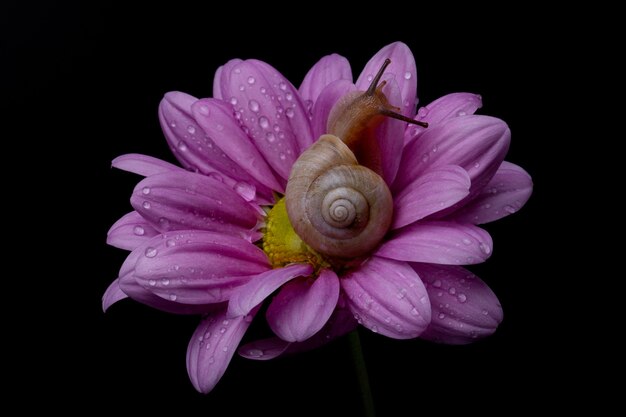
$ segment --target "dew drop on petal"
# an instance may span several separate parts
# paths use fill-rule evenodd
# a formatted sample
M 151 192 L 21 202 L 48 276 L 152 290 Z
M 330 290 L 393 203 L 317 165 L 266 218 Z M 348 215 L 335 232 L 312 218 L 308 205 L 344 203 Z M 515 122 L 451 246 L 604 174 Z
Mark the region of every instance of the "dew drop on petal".
M 488 255 L 491 253 L 491 249 L 490 246 L 484 243 L 480 243 L 479 246 L 480 250 L 486 255 Z
M 152 279 L 149 280 L 149 285 L 151 286 L 155 286 L 156 284 L 156 280 Z
M 443 319 L 445 318 L 445 314 L 443 313 L 439 313 L 438 317 L 439 319 Z
M 453 295 L 456 294 L 456 288 L 454 287 L 450 287 L 448 291 L 449 293 L 449 294 Z
M 249 109 L 254 112 L 258 112 L 260 107 L 258 102 L 255 100 L 250 100 L 248 104 Z
M 510 205 L 507 205 L 503 207 L 503 209 L 504 211 L 510 214 L 512 214 L 516 212 L 516 208 Z
M 164 286 L 168 286 L 170 284 L 170 280 L 166 278 L 164 278 L 161 280 L 161 284 Z
M 255 198 L 256 194 L 256 189 L 253 185 L 243 182 L 238 182 L 235 186 L 235 190 L 243 199 L 247 201 L 251 201 Z
M 145 229 L 141 226 L 138 225 L 133 228 L 133 230 L 134 234 L 138 236 L 143 236 L 145 233 Z
M 207 116 L 210 114 L 210 110 L 208 106 L 204 105 L 200 105 L 202 106 L 199 106 L 198 110 L 200 114 Z
M 465 238 L 461 241 L 466 245 L 471 245 L 472 241 L 470 239 L 466 238 Z
M 188 133 L 193 134 L 191 135 L 195 134 L 196 130 L 197 129 L 193 126 L 191 125 L 190 124 L 187 128 Z
M 180 151 L 184 152 L 188 149 L 186 144 L 182 140 L 178 142 L 177 146 Z
M 460 111 L 456 114 L 459 116 L 465 116 L 467 113 L 464 111 Z
M 460 303 L 465 303 L 467 300 L 467 296 L 465 294 L 461 293 L 459 293 L 457 297 L 457 298 Z
M 264 352 L 262 350 L 258 349 L 249 349 L 247 353 L 249 357 L 259 358 L 263 356 L 264 354 Z
M 412 75 L 411 73 L 407 71 L 406 73 L 405 71 L 404 78 L 407 80 L 411 79 Z
M 147 247 L 144 252 L 146 257 L 150 258 L 154 258 L 157 255 L 158 251 L 153 247 Z
M 238 104 L 238 101 L 236 97 L 231 97 L 230 100 L 231 105 L 235 106 L 236 105 Z
M 294 112 L 293 108 L 287 108 L 285 111 L 286 116 L 290 118 L 293 118 L 294 116 Z
M 488 315 L 488 311 L 485 309 L 483 309 L 481 313 L 484 315 Z
M 441 280 L 438 279 L 434 281 L 432 285 L 436 288 L 440 288 L 442 284 Z
M 161 229 L 162 228 L 164 230 L 168 230 L 170 225 L 170 223 L 168 219 L 161 217 L 163 218 L 159 218 L 158 222 Z
M 266 140 L 271 143 L 272 143 L 276 140 L 276 136 L 271 132 L 267 132 L 266 135 Z
M 279 157 L 281 160 L 285 160 L 286 159 L 286 155 L 285 154 L 281 152 L 279 155 Z
M 283 81 L 282 80 L 279 84 L 279 88 L 284 91 L 287 89 L 287 84 Z
M 145 196 L 146 195 L 150 194 L 151 190 L 150 187 L 146 187 L 148 186 L 144 187 L 143 186 L 142 192 Z
M 416 308 L 412 308 L 411 312 L 410 310 L 411 315 L 416 316 L 420 315 L 419 314 L 419 312 Z
M 176 301 L 177 297 L 175 294 L 171 294 L 170 293 L 169 298 L 171 301 Z
M 256 80 L 253 76 L 249 76 L 247 80 L 248 84 L 253 85 L 256 81 Z
M 259 126 L 264 129 L 268 129 L 269 127 L 269 121 L 267 117 L 263 116 L 260 116 L 258 120 Z
M 172 247 L 176 245 L 175 241 L 171 239 L 167 239 L 166 242 L 166 246 L 168 247 Z

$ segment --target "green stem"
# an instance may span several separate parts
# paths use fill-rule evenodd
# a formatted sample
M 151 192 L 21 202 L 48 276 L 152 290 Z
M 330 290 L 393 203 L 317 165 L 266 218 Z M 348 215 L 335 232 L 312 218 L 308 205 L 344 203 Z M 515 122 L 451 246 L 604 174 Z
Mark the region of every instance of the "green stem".
M 355 330 L 349 334 L 352 356 L 361 395 L 366 417 L 375 417 L 375 412 L 373 399 L 369 382 L 368 374 L 360 340 L 358 330 Z

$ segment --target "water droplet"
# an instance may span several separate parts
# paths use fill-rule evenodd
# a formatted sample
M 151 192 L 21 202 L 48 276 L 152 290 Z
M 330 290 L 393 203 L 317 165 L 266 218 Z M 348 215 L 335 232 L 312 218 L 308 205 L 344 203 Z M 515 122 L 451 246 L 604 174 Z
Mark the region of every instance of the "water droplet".
M 265 87 L 262 87 L 260 90 L 260 91 L 262 94 L 266 94 L 267 91 Z
M 224 346 L 222 349 L 223 352 L 227 352 L 228 350 L 228 346 Z
M 407 290 L 403 288 L 396 294 L 396 296 L 397 298 L 401 300 L 401 299 L 405 298 L 405 297 Z
M 255 100 L 250 100 L 248 104 L 249 109 L 254 112 L 258 112 L 260 107 L 258 102 Z
M 488 209 L 491 208 L 491 204 L 487 203 L 488 204 L 484 204 L 483 207 L 484 209 Z
M 422 155 L 422 162 L 426 163 L 429 159 L 429 154 L 426 153 Z
M 264 129 L 268 129 L 269 127 L 269 121 L 267 117 L 263 116 L 260 116 L 258 120 L 259 126 Z
M 176 301 L 177 297 L 178 296 L 174 294 L 170 294 L 169 297 L 170 300 L 172 301 Z
M 222 334 L 226 332 L 226 328 L 222 327 L 221 329 L 220 327 L 220 333 Z
M 264 354 L 264 352 L 262 350 L 258 349 L 249 349 L 247 353 L 249 357 L 259 358 L 263 356 Z
M 248 84 L 253 85 L 256 81 L 256 80 L 253 76 L 249 76 L 247 80 Z
M 397 332 L 402 333 L 403 331 L 403 326 L 400 324 L 396 324 L 395 327 Z
M 461 303 L 465 303 L 467 300 L 467 296 L 465 294 L 461 293 L 457 296 L 458 301 Z
M 172 247 L 176 245 L 175 241 L 171 239 L 167 239 L 166 242 L 166 246 L 168 247 Z
M 283 81 L 282 80 L 279 84 L 279 88 L 284 91 L 287 89 L 287 84 Z
M 439 297 L 443 296 L 443 292 L 441 291 L 440 290 L 437 294 L 438 298 Z
M 267 132 L 266 135 L 266 140 L 271 143 L 275 141 L 276 140 L 276 136 L 271 132 Z
M 162 278 L 164 279 L 161 279 L 161 284 L 164 286 L 168 286 L 170 284 L 170 280 L 166 278 Z
M 235 186 L 235 190 L 243 199 L 247 201 L 251 201 L 255 198 L 256 194 L 256 189 L 253 185 L 243 182 L 238 182 Z
M 505 205 L 507 206 L 504 206 L 503 210 L 508 213 L 511 214 L 515 213 L 517 211 L 516 208 L 510 205 Z
M 287 92 L 285 95 L 285 97 L 287 101 L 291 101 L 293 98 L 293 96 L 291 92 Z
M 170 121 L 170 125 L 173 129 L 174 128 L 177 126 L 175 122 L 173 120 L 171 123 Z
M 242 83 L 239 87 L 239 91 L 244 91 L 245 89 L 245 87 Z
M 378 333 L 378 327 L 376 325 L 372 325 L 371 327 L 371 331 L 375 333 Z
M 227 326 L 229 324 L 229 320 L 225 320 L 221 323 L 225 326 Z
M 285 111 L 286 116 L 290 118 L 293 118 L 294 116 L 294 112 L 293 108 L 287 108 Z
M 450 287 L 448 291 L 449 293 L 449 294 L 453 295 L 456 294 L 456 288 L 454 287 Z
M 412 308 L 411 312 L 410 310 L 411 315 L 416 316 L 420 315 L 419 314 L 419 312 L 416 308 Z
M 236 105 L 238 104 L 238 101 L 236 97 L 231 97 L 230 100 L 231 105 L 235 106 Z
M 464 111 L 460 111 L 456 114 L 459 116 L 465 116 L 467 113 Z
M 143 236 L 145 233 L 145 229 L 141 226 L 138 225 L 133 228 L 133 230 L 134 234 L 138 236 Z
M 149 285 L 151 286 L 155 286 L 156 284 L 156 280 L 152 279 L 149 280 Z
M 145 186 L 147 187 L 143 187 L 142 192 L 145 195 L 151 194 L 150 193 L 151 190 L 150 187 Z
M 279 155 L 279 158 L 284 161 L 286 159 L 286 155 L 285 154 L 281 152 Z
M 466 245 L 471 245 L 472 241 L 471 240 L 467 238 L 463 238 L 462 242 Z
M 405 72 L 404 77 L 407 81 L 408 80 L 410 79 L 412 75 L 411 73 L 407 71 L 408 72 Z
M 443 319 L 445 318 L 445 314 L 443 313 L 439 313 L 438 317 L 439 319 Z
M 490 246 L 484 243 L 480 243 L 479 246 L 480 250 L 486 255 L 488 255 L 491 253 L 491 249 Z
M 188 149 L 186 144 L 182 140 L 178 142 L 177 146 L 180 151 L 184 152 Z
M 208 106 L 204 105 L 202 105 L 198 107 L 198 112 L 199 110 L 200 114 L 207 116 L 210 114 L 210 110 Z
M 151 258 L 155 257 L 157 254 L 157 249 L 156 249 L 153 247 L 147 247 L 144 252 L 146 257 Z
M 168 230 L 170 225 L 170 223 L 168 219 L 161 217 L 163 218 L 159 218 L 158 222 L 160 227 L 164 230 Z
M 373 80 L 373 75 L 371 74 L 370 73 L 367 77 L 367 81 L 370 82 Z
M 438 279 L 434 281 L 432 285 L 436 288 L 440 288 L 442 284 L 441 280 Z
M 187 128 L 188 133 L 193 134 L 191 135 L 195 134 L 196 130 L 197 129 L 193 126 L 191 125 L 190 124 Z
M 483 309 L 481 313 L 484 315 L 488 315 L 489 314 L 487 310 L 485 309 Z
M 436 153 L 438 151 L 438 147 L 437 146 L 433 146 L 432 151 L 434 153 Z
M 216 361 L 215 360 L 213 356 L 211 356 L 208 361 L 210 363 L 208 364 L 212 364 Z
M 477 162 L 474 164 L 474 168 L 476 169 L 480 168 L 480 164 L 481 163 Z
M 241 73 L 241 69 L 239 68 L 235 68 L 233 72 L 236 74 L 240 74 Z

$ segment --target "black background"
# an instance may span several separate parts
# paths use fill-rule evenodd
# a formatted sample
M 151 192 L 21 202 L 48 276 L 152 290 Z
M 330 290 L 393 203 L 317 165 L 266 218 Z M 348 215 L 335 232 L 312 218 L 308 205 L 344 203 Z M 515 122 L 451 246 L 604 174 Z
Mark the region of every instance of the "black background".
M 438 346 L 418 340 L 398 341 L 360 331 L 377 409 L 381 416 L 418 415 L 424 407 L 447 411 L 487 410 L 497 412 L 535 408 L 545 398 L 554 402 L 554 386 L 559 386 L 575 371 L 563 362 L 563 308 L 553 302 L 568 277 L 544 269 L 552 263 L 553 235 L 560 226 L 551 216 L 563 193 L 553 168 L 564 156 L 554 151 L 568 141 L 563 131 L 552 123 L 563 101 L 558 63 L 572 40 L 563 34 L 549 35 L 554 17 L 522 10 L 479 10 L 475 8 L 433 11 L 387 4 L 341 16 L 329 6 L 309 5 L 295 13 L 282 6 L 232 4 L 228 10 L 200 9 L 180 2 L 142 8 L 104 2 L 84 6 L 63 1 L 42 4 L 6 3 L 2 14 L 2 62 L 5 70 L 2 115 L 7 116 L 6 157 L 22 162 L 21 171 L 37 172 L 39 179 L 21 184 L 8 175 L 8 188 L 18 203 L 5 208 L 29 215 L 32 232 L 19 248 L 30 248 L 35 254 L 20 274 L 22 293 L 35 293 L 28 307 L 17 310 L 26 323 L 11 323 L 22 331 L 14 347 L 28 357 L 13 388 L 39 395 L 51 394 L 44 404 L 64 410 L 177 410 L 177 414 L 216 415 L 271 412 L 275 415 L 362 414 L 348 343 L 344 338 L 316 351 L 269 362 L 254 362 L 235 357 L 221 382 L 210 395 L 197 394 L 188 381 L 184 353 L 198 318 L 167 315 L 127 300 L 102 313 L 99 300 L 125 257 L 126 252 L 104 245 L 109 225 L 131 209 L 128 200 L 138 177 L 110 169 L 110 161 L 120 154 L 138 152 L 174 162 L 159 127 L 156 109 L 165 91 L 180 90 L 198 97 L 210 97 L 214 70 L 231 58 L 257 58 L 272 64 L 297 86 L 308 69 L 322 56 L 336 51 L 350 60 L 355 78 L 371 55 L 393 40 L 405 41 L 414 52 L 418 67 L 418 93 L 422 105 L 450 92 L 467 91 L 483 95 L 483 113 L 499 117 L 508 122 L 514 135 L 507 159 L 526 168 L 535 180 L 535 193 L 523 211 L 486 227 L 494 238 L 495 252 L 487 263 L 473 268 L 494 290 L 504 306 L 505 320 L 494 336 L 467 347 Z M 34 303 L 35 318 L 26 314 Z M 40 295 L 52 305 L 38 302 Z

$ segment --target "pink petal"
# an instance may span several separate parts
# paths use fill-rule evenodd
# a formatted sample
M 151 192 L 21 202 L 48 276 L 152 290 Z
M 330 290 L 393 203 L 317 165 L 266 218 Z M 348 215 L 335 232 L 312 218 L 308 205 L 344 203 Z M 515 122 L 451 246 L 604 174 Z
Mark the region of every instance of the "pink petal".
M 338 100 L 349 92 L 356 91 L 356 88 L 352 82 L 348 80 L 338 80 L 331 83 L 321 91 L 312 109 L 312 121 L 313 137 L 316 139 L 328 132 L 327 126 L 329 114 L 331 110 Z
M 467 171 L 457 166 L 451 165 L 434 169 L 407 186 L 400 194 L 394 197 L 394 216 L 392 229 L 400 228 L 457 203 L 469 194 L 469 190 L 471 183 Z
M 249 281 L 250 277 L 265 271 L 269 268 L 267 258 L 262 250 L 248 241 L 235 237 L 212 232 L 198 231 L 168 233 L 150 241 L 144 252 L 144 256 L 140 256 L 136 263 L 134 275 L 137 282 L 150 292 L 167 300 L 188 304 L 207 304 L 226 301 L 235 288 Z
M 168 92 L 159 105 L 159 116 L 164 133 L 172 151 L 183 166 L 191 170 L 216 177 L 230 186 L 234 188 L 236 183 L 241 182 L 253 185 L 267 201 L 271 198 L 271 191 L 262 185 L 241 166 L 226 155 L 215 141 L 215 137 L 230 134 L 235 130 L 245 136 L 235 121 L 231 111 L 224 115 L 218 117 L 221 125 L 229 127 L 229 131 L 221 132 L 216 128 L 206 132 L 200 124 L 201 122 L 207 127 L 214 128 L 213 124 L 207 122 L 202 112 L 210 112 L 210 108 L 203 104 L 196 105 L 196 113 L 192 109 L 198 99 L 180 92 Z M 202 117 L 199 121 L 194 118 L 197 114 Z M 251 162 L 246 160 L 246 164 Z
M 480 95 L 468 93 L 452 93 L 438 99 L 424 107 L 420 108 L 415 119 L 428 123 L 430 128 L 445 121 L 456 117 L 460 117 L 474 114 L 476 110 L 482 107 L 482 99 Z M 411 140 L 418 134 L 428 129 L 415 125 L 411 125 L 407 127 L 406 140 Z
M 283 286 L 278 294 L 272 301 L 267 312 L 267 321 L 274 333 L 282 339 L 291 342 L 299 342 L 309 338 L 322 329 L 335 309 L 340 291 L 339 281 L 336 274 L 330 270 L 324 268 L 316 279 L 310 278 L 293 280 Z
M 167 162 L 152 157 L 139 154 L 127 154 L 115 158 L 112 162 L 112 166 L 119 169 L 129 172 L 144 176 L 148 176 L 175 171 L 182 171 L 181 168 Z
M 503 312 L 497 297 L 487 285 L 473 274 L 464 268 L 453 266 L 438 266 L 426 264 L 412 264 L 413 268 L 420 276 L 426 286 L 432 305 L 432 321 L 428 328 L 420 337 L 428 340 L 450 344 L 466 344 L 494 333 L 503 318 Z
M 238 236 L 247 236 L 257 223 L 259 216 L 258 211 L 242 197 L 226 185 L 212 178 L 194 173 L 181 171 L 150 176 L 142 181 L 136 186 L 131 199 L 131 204 L 143 217 L 149 221 L 160 231 L 194 229 L 216 231 L 234 234 Z
M 499 119 L 477 115 L 454 118 L 428 129 L 415 140 L 405 146 L 399 171 L 393 189 L 397 193 L 428 171 L 446 165 L 458 165 L 467 171 L 472 182 L 470 192 L 477 192 L 483 188 L 495 173 L 502 161 L 508 149 L 510 141 L 510 132 L 507 125 Z
M 390 118 L 384 118 L 382 123 L 376 129 L 375 136 L 377 140 L 380 152 L 382 169 L 382 176 L 389 185 L 392 184 L 398 171 L 404 146 L 404 134 L 406 123 L 396 119 Z M 383 90 L 390 104 L 400 107 L 402 100 L 398 86 L 395 80 L 387 78 L 383 76 L 387 83 Z
M 387 258 L 405 261 L 455 265 L 472 264 L 483 262 L 489 257 L 492 251 L 492 239 L 487 232 L 473 225 L 439 221 L 414 223 L 401 229 L 378 249 L 376 255 Z
M 119 219 L 109 230 L 107 234 L 107 243 L 112 246 L 131 251 L 143 244 L 158 234 L 158 231 L 136 211 L 132 211 Z
M 205 394 L 211 391 L 225 372 L 241 340 L 254 316 L 255 312 L 248 316 L 233 318 L 226 318 L 225 309 L 214 313 L 203 319 L 191 338 L 187 351 L 187 368 L 189 377 L 194 387 L 200 392 Z
M 312 133 L 307 111 L 297 91 L 284 77 L 269 65 L 255 60 L 231 61 L 224 66 L 221 76 L 221 87 L 224 98 L 232 104 L 248 135 L 269 164 L 278 175 L 284 179 L 288 178 L 293 163 L 299 154 L 313 142 Z
M 414 57 L 407 45 L 401 42 L 395 42 L 384 47 L 368 62 L 359 77 L 356 83 L 358 90 L 366 91 L 369 86 L 373 78 L 380 69 L 387 58 L 391 59 L 391 63 L 387 68 L 384 74 L 391 74 L 395 79 L 400 89 L 401 98 L 400 105 L 402 114 L 408 117 L 413 117 L 415 113 L 417 82 L 417 72 Z
M 328 343 L 333 340 L 350 332 L 356 328 L 357 324 L 352 312 L 346 307 L 338 305 L 325 326 L 318 332 L 310 338 L 302 342 L 289 343 L 277 337 L 260 340 L 246 344 L 239 349 L 239 354 L 247 359 L 260 360 L 267 360 L 275 358 L 285 353 L 292 354 L 315 349 Z M 343 304 L 341 295 L 339 299 L 339 304 Z
M 331 54 L 320 59 L 309 71 L 306 75 L 299 89 L 299 93 L 304 100 L 315 104 L 321 92 L 330 84 L 338 80 L 346 80 L 352 83 L 352 71 L 348 60 L 344 57 L 337 54 Z
M 118 279 L 115 279 L 110 285 L 105 292 L 102 298 L 102 306 L 103 312 L 106 312 L 110 306 L 117 302 L 128 297 L 120 288 Z
M 232 106 L 219 100 L 209 99 L 202 99 L 192 105 L 193 116 L 198 124 L 214 144 L 214 148 L 218 150 L 220 159 L 237 164 L 237 168 L 231 166 L 223 168 L 231 170 L 229 172 L 244 170 L 248 175 L 246 176 L 276 191 L 285 191 L 275 178 L 271 169 L 250 139 L 243 131 L 233 116 Z M 251 181 L 240 174 L 228 174 L 243 181 Z M 224 153 L 228 158 L 223 158 Z
M 530 197 L 532 193 L 533 187 L 532 179 L 528 173 L 520 167 L 511 163 L 504 161 L 492 179 L 478 195 L 468 204 L 452 215 L 456 221 L 468 222 L 476 224 L 482 224 L 497 220 L 514 213 L 523 207 Z
M 229 316 L 239 316 L 247 314 L 281 286 L 294 278 L 300 276 L 307 276 L 311 274 L 313 269 L 309 264 L 293 264 L 283 268 L 273 269 L 253 277 L 248 283 L 237 289 L 232 295 L 229 302 L 228 311 Z
M 398 339 L 416 338 L 427 328 L 431 318 L 429 299 L 424 286 L 416 272 L 406 263 L 381 258 L 374 256 L 357 269 L 346 274 L 341 281 L 342 286 L 348 298 L 348 305 L 360 323 L 374 332 Z
M 223 100 L 220 83 L 221 83 L 221 75 L 223 70 L 223 66 L 221 66 L 217 68 L 217 69 L 214 76 L 213 83 L 212 96 L 213 98 Z
M 167 312 L 177 314 L 198 314 L 205 313 L 214 307 L 205 305 L 188 305 L 166 300 L 144 289 L 137 281 L 134 276 L 134 268 L 139 258 L 145 256 L 145 252 L 148 246 L 144 245 L 131 252 L 122 266 L 120 270 L 118 281 L 120 289 L 132 299 L 148 306 Z

